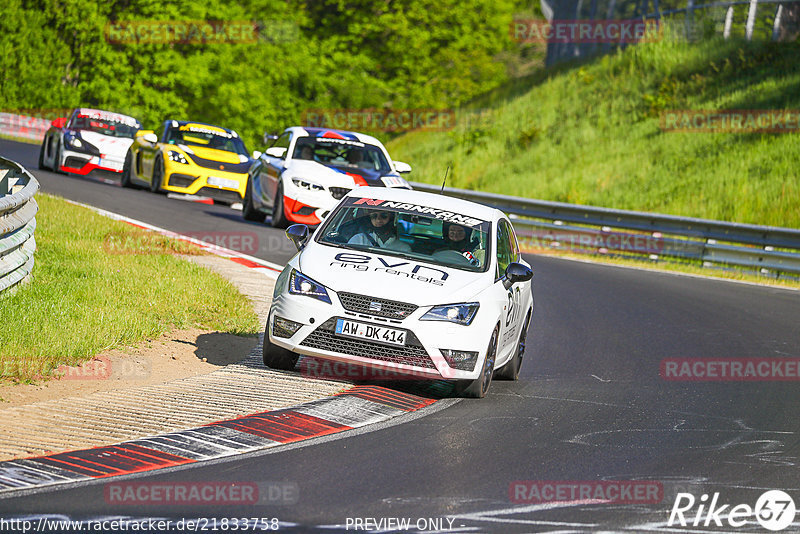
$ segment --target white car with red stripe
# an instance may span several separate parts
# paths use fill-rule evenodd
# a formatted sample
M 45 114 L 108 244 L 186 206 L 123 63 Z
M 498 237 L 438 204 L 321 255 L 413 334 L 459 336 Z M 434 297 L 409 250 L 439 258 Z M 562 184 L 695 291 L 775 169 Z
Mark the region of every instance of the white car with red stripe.
M 369 186 L 410 189 L 410 184 L 400 175 L 412 171 L 407 163 L 393 161 L 383 144 L 372 136 L 354 132 L 321 128 L 289 127 L 279 136 L 268 136 L 273 141 L 263 154 L 256 153 L 257 160 L 250 170 L 243 206 L 244 219 L 263 222 L 268 214 L 272 215 L 272 226 L 285 227 L 293 222 L 313 226 L 318 225 L 345 194 L 356 187 Z
M 117 175 L 122 172 L 126 154 L 141 126 L 138 120 L 127 115 L 101 110 L 86 108 L 76 108 L 69 118 L 60 118 L 53 121 L 42 142 L 39 158 L 39 168 L 58 172 L 85 175 L 92 173 Z
M 404 189 L 365 187 L 349 192 L 311 238 L 307 225 L 290 225 L 286 234 L 300 249 L 277 279 L 263 343 L 263 361 L 269 367 L 287 370 L 295 369 L 300 355 L 347 364 L 379 372 L 372 375 L 357 371 L 346 376 L 399 376 L 455 381 L 457 391 L 466 396 L 484 397 L 494 376 L 516 381 L 524 355 L 527 333 L 534 310 L 530 266 L 522 259 L 512 224 L 501 211 L 464 200 Z M 300 370 L 319 367 L 301 364 Z

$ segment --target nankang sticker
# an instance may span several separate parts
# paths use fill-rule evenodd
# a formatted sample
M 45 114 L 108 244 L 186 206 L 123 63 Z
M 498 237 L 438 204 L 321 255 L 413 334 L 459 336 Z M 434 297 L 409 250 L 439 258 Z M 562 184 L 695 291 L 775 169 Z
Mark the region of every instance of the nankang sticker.
M 315 137 L 314 139 L 317 144 L 323 143 L 328 143 L 345 145 L 359 147 L 364 147 L 366 146 L 363 142 L 345 139 L 334 138 L 330 137 Z
M 86 118 L 91 119 L 100 120 L 108 122 L 113 122 L 139 128 L 140 124 L 137 120 L 131 117 L 115 113 L 113 113 L 97 110 L 89 110 L 83 109 L 78 114 L 78 119 Z
M 384 200 L 379 200 L 364 198 L 351 198 L 348 202 L 349 205 L 379 206 L 384 208 L 426 216 L 471 227 L 478 227 L 487 221 L 444 210 L 408 203 Z
M 233 138 L 234 135 L 223 130 L 214 128 L 206 127 L 198 125 L 190 124 L 185 124 L 187 125 L 180 126 L 179 130 L 184 132 L 208 134 L 222 137 Z

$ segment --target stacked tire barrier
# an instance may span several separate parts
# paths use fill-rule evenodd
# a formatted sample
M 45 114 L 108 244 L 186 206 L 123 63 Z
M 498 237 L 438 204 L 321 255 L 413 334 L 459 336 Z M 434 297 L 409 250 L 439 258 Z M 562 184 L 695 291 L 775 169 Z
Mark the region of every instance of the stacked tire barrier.
M 0 157 L 0 298 L 12 288 L 26 281 L 33 272 L 35 245 L 34 233 L 36 225 L 35 215 L 39 209 L 34 197 L 35 193 L 39 190 L 39 184 L 29 172 L 16 162 Z

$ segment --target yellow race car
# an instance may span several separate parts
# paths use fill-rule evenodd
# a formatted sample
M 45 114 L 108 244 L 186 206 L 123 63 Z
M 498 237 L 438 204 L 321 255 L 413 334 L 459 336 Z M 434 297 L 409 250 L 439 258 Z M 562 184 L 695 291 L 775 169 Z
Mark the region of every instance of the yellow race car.
M 154 192 L 164 191 L 209 197 L 215 200 L 231 204 L 242 201 L 248 180 L 248 172 L 252 161 L 242 140 L 234 130 L 197 122 L 166 120 L 160 138 L 152 131 L 140 130 L 126 155 L 121 180 L 122 187 L 131 187 L 137 184 L 147 186 Z

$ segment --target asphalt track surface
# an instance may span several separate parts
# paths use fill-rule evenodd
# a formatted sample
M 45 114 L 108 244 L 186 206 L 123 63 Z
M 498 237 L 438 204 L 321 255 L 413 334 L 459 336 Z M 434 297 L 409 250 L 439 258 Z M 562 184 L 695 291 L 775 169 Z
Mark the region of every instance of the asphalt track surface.
M 135 482 L 284 481 L 300 489 L 294 505 L 123 506 L 106 503 L 103 482 L 0 500 L 0 516 L 59 514 L 85 519 L 106 516 L 157 517 L 276 517 L 290 530 L 330 532 L 325 526 L 353 527 L 356 518 L 409 518 L 413 524 L 424 518 L 452 518 L 451 532 L 587 532 L 591 531 L 670 532 L 708 531 L 767 532 L 753 517 L 741 528 L 704 526 L 705 514 L 697 527 L 666 526 L 677 492 L 690 492 L 696 499 L 719 492 L 719 505 L 754 504 L 765 490 L 782 489 L 800 506 L 800 384 L 796 381 L 702 382 L 663 380 L 659 371 L 665 358 L 800 358 L 800 292 L 532 256 L 536 308 L 519 382 L 494 381 L 487 399 L 441 402 L 392 426 L 313 440 L 266 454 L 254 453 L 211 464 L 142 475 Z M 279 230 L 243 221 L 239 213 L 227 207 L 179 201 L 147 192 L 36 170 L 37 146 L 0 140 L 0 154 L 23 164 L 38 177 L 43 190 L 180 232 L 256 232 L 260 245 L 253 255 L 282 265 L 294 252 Z M 600 481 L 650 480 L 663 486 L 663 500 L 654 504 L 585 501 L 578 499 L 547 503 L 513 502 L 508 492 L 514 481 Z M 800 531 L 800 515 L 785 531 Z M 696 505 L 684 515 L 690 523 L 698 510 Z

